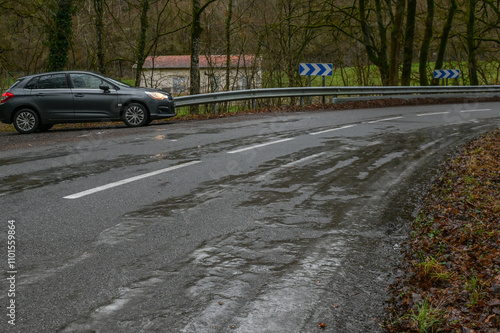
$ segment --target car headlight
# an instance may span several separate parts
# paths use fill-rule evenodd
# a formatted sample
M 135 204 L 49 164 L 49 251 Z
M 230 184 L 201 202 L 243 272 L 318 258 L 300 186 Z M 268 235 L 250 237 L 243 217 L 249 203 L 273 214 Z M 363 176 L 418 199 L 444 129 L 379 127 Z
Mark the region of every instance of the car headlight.
M 168 99 L 169 97 L 168 95 L 158 92 L 145 92 L 146 94 L 152 98 L 159 100 L 161 100 Z

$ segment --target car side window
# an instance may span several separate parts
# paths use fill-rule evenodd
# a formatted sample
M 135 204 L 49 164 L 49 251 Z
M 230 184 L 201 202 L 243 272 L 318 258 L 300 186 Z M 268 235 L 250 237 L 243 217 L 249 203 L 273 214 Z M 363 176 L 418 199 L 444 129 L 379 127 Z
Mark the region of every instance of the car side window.
M 95 76 L 87 74 L 79 73 L 72 73 L 74 74 L 70 74 L 71 79 L 73 83 L 73 87 L 77 89 L 100 89 L 99 87 L 104 84 L 108 85 L 106 83 L 106 82 L 99 78 Z
M 52 74 L 38 77 L 31 80 L 26 86 L 27 87 L 33 89 L 61 89 L 68 88 L 68 86 L 65 74 Z

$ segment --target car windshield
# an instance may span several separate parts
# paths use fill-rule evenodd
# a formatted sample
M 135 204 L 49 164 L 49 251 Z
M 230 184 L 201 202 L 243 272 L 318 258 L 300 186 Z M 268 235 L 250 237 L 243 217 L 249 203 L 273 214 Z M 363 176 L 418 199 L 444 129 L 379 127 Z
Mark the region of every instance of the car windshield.
M 114 84 L 118 86 L 125 87 L 129 87 L 131 86 L 127 84 L 117 80 L 107 77 L 105 78 L 110 81 Z

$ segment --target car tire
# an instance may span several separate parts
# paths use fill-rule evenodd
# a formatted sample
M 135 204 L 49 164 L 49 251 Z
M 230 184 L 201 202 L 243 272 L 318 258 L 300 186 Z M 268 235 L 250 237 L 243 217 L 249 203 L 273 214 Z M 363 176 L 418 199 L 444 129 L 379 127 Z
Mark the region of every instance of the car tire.
M 32 110 L 28 109 L 22 109 L 18 111 L 14 114 L 13 122 L 14 126 L 17 131 L 22 134 L 27 134 L 35 132 L 38 128 L 40 124 L 40 120 L 38 114 Z
M 123 113 L 123 120 L 125 124 L 129 127 L 136 127 L 143 126 L 149 123 L 149 116 L 146 108 L 142 104 L 136 103 L 131 103 L 126 106 Z

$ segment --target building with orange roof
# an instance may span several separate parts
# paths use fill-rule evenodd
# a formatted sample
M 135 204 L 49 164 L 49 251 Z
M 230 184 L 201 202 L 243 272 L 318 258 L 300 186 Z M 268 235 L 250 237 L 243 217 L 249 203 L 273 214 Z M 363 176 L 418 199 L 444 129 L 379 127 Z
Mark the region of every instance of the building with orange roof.
M 189 94 L 190 62 L 190 55 L 179 55 L 177 56 L 153 56 L 147 57 L 144 63 L 141 78 L 141 86 L 147 87 L 151 87 L 168 91 L 176 95 Z M 229 90 L 253 89 L 262 87 L 262 72 L 259 59 L 252 55 L 234 55 L 230 57 L 230 75 Z M 204 93 L 222 91 L 226 90 L 226 78 L 227 66 L 226 61 L 227 57 L 224 55 L 201 55 L 199 59 L 201 92 Z

